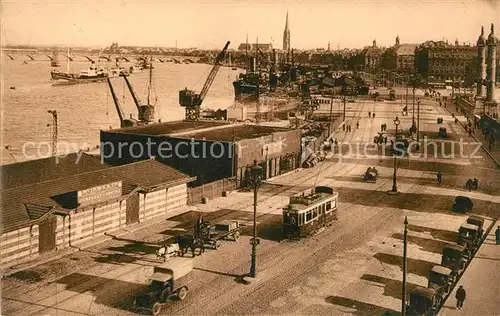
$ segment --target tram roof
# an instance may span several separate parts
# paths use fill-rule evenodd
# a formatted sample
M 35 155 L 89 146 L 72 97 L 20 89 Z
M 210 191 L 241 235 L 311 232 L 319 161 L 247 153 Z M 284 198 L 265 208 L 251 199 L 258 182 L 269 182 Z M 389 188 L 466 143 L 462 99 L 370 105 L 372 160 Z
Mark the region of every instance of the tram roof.
M 302 210 L 307 209 L 328 199 L 339 194 L 336 191 L 332 194 L 321 192 L 315 192 L 317 193 L 306 195 L 294 196 L 290 197 L 290 205 L 293 209 L 298 210 Z

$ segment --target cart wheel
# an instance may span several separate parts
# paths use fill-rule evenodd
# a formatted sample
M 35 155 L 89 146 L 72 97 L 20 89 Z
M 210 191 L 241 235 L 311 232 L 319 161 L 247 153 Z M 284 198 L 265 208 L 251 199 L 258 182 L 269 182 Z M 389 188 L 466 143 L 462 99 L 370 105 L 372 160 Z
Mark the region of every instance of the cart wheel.
M 189 290 L 185 287 L 183 287 L 178 290 L 177 296 L 179 300 L 184 300 L 186 298 L 188 291 Z
M 238 241 L 240 237 L 240 232 L 238 231 L 234 233 L 233 237 L 234 241 Z
M 155 315 L 159 315 L 161 312 L 162 308 L 162 304 L 158 302 L 154 303 L 154 304 L 152 308 L 152 314 Z

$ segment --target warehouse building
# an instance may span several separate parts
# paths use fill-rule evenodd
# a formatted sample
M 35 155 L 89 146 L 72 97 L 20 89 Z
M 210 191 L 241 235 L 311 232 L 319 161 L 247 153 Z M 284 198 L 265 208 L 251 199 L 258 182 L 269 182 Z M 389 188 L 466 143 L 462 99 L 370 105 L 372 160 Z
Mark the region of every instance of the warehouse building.
M 235 178 L 239 187 L 247 185 L 247 171 L 255 159 L 264 169 L 264 178 L 270 178 L 296 168 L 300 165 L 301 143 L 301 131 L 284 128 L 245 124 L 229 124 L 209 122 L 172 122 L 147 126 L 143 126 L 106 131 L 101 131 L 101 155 L 106 163 L 113 165 L 120 165 L 148 159 L 153 155 L 157 161 L 162 161 L 175 168 L 198 179 L 191 185 L 196 186 L 228 178 Z M 199 124 L 196 126 L 190 126 L 185 124 Z
M 100 163 L 100 158 L 80 153 L 57 159 L 55 157 L 2 166 L 2 184 L 0 253 L 2 269 L 35 258 L 40 255 L 79 245 L 83 242 L 128 225 L 161 216 L 165 217 L 185 207 L 187 202 L 187 183 L 195 179 L 152 159 L 122 166 L 115 167 Z

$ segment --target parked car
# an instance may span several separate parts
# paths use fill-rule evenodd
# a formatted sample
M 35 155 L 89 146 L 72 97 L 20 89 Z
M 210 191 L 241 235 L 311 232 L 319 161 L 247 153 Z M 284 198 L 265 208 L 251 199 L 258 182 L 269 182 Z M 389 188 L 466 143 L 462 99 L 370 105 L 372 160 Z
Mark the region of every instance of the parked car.
M 472 200 L 468 197 L 464 196 L 457 196 L 454 201 L 453 206 L 452 208 L 454 212 L 459 212 L 464 213 L 471 212 L 473 208 L 473 204 Z

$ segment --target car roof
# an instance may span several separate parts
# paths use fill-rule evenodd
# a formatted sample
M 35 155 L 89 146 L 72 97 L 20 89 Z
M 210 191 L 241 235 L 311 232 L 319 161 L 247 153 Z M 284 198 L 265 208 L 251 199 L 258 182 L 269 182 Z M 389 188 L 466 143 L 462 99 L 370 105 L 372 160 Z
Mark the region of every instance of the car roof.
M 472 200 L 468 197 L 464 196 L 456 196 L 455 200 L 457 201 L 460 200 L 466 200 L 470 201 Z
M 470 230 L 478 230 L 479 228 L 479 226 L 471 224 L 465 222 L 465 223 L 462 224 L 460 228 L 464 228 Z
M 429 299 L 431 299 L 435 294 L 436 293 L 435 290 L 419 286 L 416 287 L 416 288 L 411 291 L 411 295 L 418 295 L 423 296 Z
M 449 249 L 458 251 L 463 252 L 465 250 L 465 246 L 456 244 L 449 244 L 443 247 L 445 248 L 442 249 Z
M 431 273 L 432 272 L 444 275 L 450 275 L 452 273 L 451 269 L 438 265 L 436 265 L 431 269 Z

